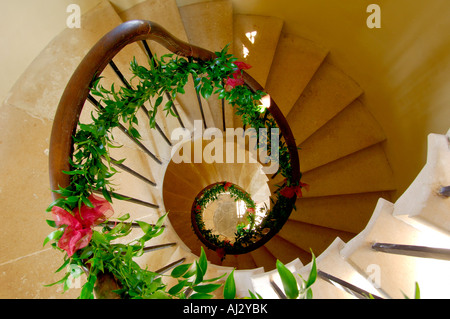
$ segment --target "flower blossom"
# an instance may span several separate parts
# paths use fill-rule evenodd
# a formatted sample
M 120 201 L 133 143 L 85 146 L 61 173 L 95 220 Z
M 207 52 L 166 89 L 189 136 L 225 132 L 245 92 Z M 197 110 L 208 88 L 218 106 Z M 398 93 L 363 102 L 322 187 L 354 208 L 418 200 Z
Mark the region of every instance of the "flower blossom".
M 57 227 L 66 226 L 63 234 L 58 242 L 58 247 L 66 251 L 69 257 L 70 257 L 78 250 L 87 246 L 91 240 L 93 231 L 92 228 L 108 219 L 113 213 L 112 206 L 107 201 L 92 194 L 88 199 L 93 204 L 93 208 L 83 205 L 79 210 L 78 207 L 74 209 L 72 214 L 60 207 L 54 206 L 52 209 L 52 213 Z
M 243 70 L 250 69 L 252 66 L 244 62 L 241 62 L 237 61 L 233 63 L 236 65 L 237 69 L 232 75 L 225 80 L 225 87 L 226 91 L 230 91 L 235 87 L 240 85 L 244 85 L 244 79 L 243 79 L 241 70 Z
M 296 195 L 298 197 L 302 197 L 302 193 L 301 189 L 304 187 L 308 192 L 309 188 L 309 185 L 305 183 L 300 182 L 300 184 L 296 186 L 287 186 L 283 188 L 280 192 L 281 195 L 287 198 L 292 198 Z

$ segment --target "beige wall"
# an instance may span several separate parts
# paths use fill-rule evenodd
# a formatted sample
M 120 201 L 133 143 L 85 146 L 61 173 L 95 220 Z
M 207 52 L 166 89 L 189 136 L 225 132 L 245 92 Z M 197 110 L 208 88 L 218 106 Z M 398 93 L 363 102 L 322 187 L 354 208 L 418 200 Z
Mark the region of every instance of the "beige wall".
M 423 165 L 426 157 L 426 137 L 428 133 L 445 133 L 450 126 L 450 51 L 450 20 L 448 16 L 450 9 L 450 1 L 446 0 L 344 0 L 233 0 L 235 12 L 277 16 L 285 20 L 285 31 L 309 38 L 330 48 L 332 59 L 357 81 L 365 91 L 365 99 L 369 108 L 382 125 L 388 137 L 387 152 L 399 183 L 400 192 L 410 184 Z M 0 65 L 3 75 L 0 80 L 0 98 L 4 100 L 10 88 L 37 54 L 43 49 L 50 40 L 64 28 L 67 16 L 66 8 L 69 3 L 78 3 L 84 13 L 100 0 L 18 0 L 3 2 L 0 23 L 0 37 L 2 44 L 0 55 Z M 381 29 L 369 29 L 366 25 L 366 8 L 371 2 L 381 6 Z M 113 0 L 113 4 L 121 9 L 143 0 Z M 176 0 L 180 4 L 188 4 L 199 0 Z
M 0 13 L 0 39 L 1 43 L 0 58 L 0 67 L 2 74 L 0 78 L 0 97 L 2 102 L 6 97 L 8 92 L 19 77 L 33 60 L 57 34 L 66 27 L 66 20 L 70 13 L 66 13 L 67 6 L 72 3 L 80 5 L 81 11 L 84 12 L 92 7 L 99 2 L 96 0 L 10 0 L 6 1 L 2 1 Z

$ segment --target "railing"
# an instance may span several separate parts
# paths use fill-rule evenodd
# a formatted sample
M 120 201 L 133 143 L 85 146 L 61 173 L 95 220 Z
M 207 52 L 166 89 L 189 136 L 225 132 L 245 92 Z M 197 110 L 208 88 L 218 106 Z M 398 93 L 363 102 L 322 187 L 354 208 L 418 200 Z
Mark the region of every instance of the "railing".
M 71 176 L 62 172 L 71 170 L 70 160 L 74 150 L 72 138 L 76 130 L 83 107 L 86 100 L 99 110 L 103 107 L 90 93 L 93 80 L 99 77 L 108 65 L 112 68 L 121 81 L 127 87 L 131 87 L 113 61 L 114 56 L 126 46 L 135 42 L 141 41 L 148 56 L 153 56 L 146 41 L 151 40 L 160 44 L 170 51 L 180 56 L 194 58 L 192 59 L 206 61 L 216 58 L 215 54 L 209 51 L 179 40 L 173 36 L 158 24 L 143 20 L 134 20 L 123 23 L 102 37 L 81 62 L 70 79 L 60 100 L 55 116 L 51 134 L 49 152 L 49 173 L 51 190 L 57 190 L 69 186 Z M 297 147 L 291 130 L 284 116 L 274 101 L 270 98 L 271 102 L 268 110 L 276 122 L 285 141 L 290 155 L 291 179 L 294 183 L 298 183 L 301 178 Z M 124 126 L 120 125 L 119 129 L 135 143 L 139 148 L 159 165 L 163 164 L 158 157 L 139 141 L 132 137 Z M 122 169 L 144 181 L 155 188 L 156 183 L 123 164 L 114 164 Z M 244 73 L 244 83 L 253 91 L 264 90 L 249 74 Z M 124 194 L 118 194 L 131 202 L 153 208 L 159 209 L 159 205 L 143 201 Z M 274 236 L 278 231 L 271 230 L 263 239 L 257 242 L 251 250 L 255 249 L 261 246 Z M 284 224 L 293 208 L 296 197 L 290 199 L 290 206 L 286 209 L 289 213 L 281 223 Z M 197 95 L 204 126 L 206 128 L 206 123 L 200 97 Z M 163 137 L 166 142 L 171 145 L 170 141 L 157 124 L 156 129 Z M 166 271 L 183 260 L 180 260 L 160 270 Z M 180 126 L 184 128 L 184 124 L 174 107 Z M 52 192 L 54 199 L 61 197 L 59 193 Z M 224 106 L 222 102 L 222 115 L 224 116 Z M 170 247 L 170 243 L 159 248 Z M 225 116 L 222 123 L 225 129 Z M 167 98 L 172 99 L 168 94 Z
M 320 270 L 318 270 L 318 274 L 317 272 L 318 277 L 329 283 L 359 299 L 366 299 L 371 297 L 374 299 L 382 299 L 382 298 L 376 295 L 372 294 L 365 290 L 350 283 L 332 275 L 327 273 Z
M 450 249 L 429 247 L 423 246 L 410 245 L 406 245 L 387 243 L 375 243 L 371 246 L 373 250 L 386 253 L 403 255 L 416 257 L 427 258 L 439 259 L 446 260 L 450 260 Z
M 127 45 L 141 40 L 149 56 L 152 56 L 146 40 L 155 41 L 174 53 L 184 57 L 191 57 L 198 60 L 208 60 L 213 59 L 217 56 L 209 51 L 184 42 L 177 39 L 156 23 L 142 20 L 134 20 L 123 23 L 105 35 L 88 53 L 76 70 L 68 83 L 60 101 L 55 117 L 51 135 L 49 159 L 50 185 L 54 191 L 60 186 L 67 187 L 70 182 L 70 176 L 62 172 L 71 170 L 69 159 L 73 153 L 72 137 L 77 127 L 78 122 L 85 100 L 89 101 L 98 108 L 102 107 L 99 102 L 89 93 L 93 79 L 99 76 L 107 65 L 111 66 L 126 87 L 130 86 L 113 61 L 114 56 Z M 268 110 L 276 122 L 285 141 L 289 152 L 291 164 L 292 181 L 298 182 L 301 176 L 299 166 L 297 147 L 291 130 L 284 116 L 272 98 Z M 140 142 L 129 135 L 127 131 L 122 125 L 118 127 L 128 136 L 148 155 L 159 164 L 163 164 L 158 158 Z M 251 76 L 244 72 L 244 83 L 253 91 L 264 90 Z M 152 186 L 156 186 L 155 182 L 147 179 L 121 163 L 119 167 L 144 180 Z M 132 202 L 154 208 L 160 207 L 153 203 L 148 203 L 124 194 L 118 194 L 128 198 Z M 277 231 L 271 231 L 255 245 L 254 249 L 262 245 L 275 235 Z M 290 203 L 289 213 L 292 209 L 295 200 L 295 196 Z M 55 199 L 60 195 L 53 193 Z

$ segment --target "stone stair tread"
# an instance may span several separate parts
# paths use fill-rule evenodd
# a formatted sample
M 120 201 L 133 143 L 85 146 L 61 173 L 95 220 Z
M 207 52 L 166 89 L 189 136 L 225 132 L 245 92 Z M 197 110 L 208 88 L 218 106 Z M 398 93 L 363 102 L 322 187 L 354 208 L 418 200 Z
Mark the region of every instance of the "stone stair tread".
M 283 263 L 286 264 L 297 258 L 298 258 L 304 263 L 308 263 L 311 259 L 311 253 L 302 249 L 290 242 L 286 240 L 281 237 L 276 235 L 263 246 L 268 249 L 275 257 Z
M 327 55 L 329 51 L 309 40 L 283 32 L 280 36 L 275 54 L 272 62 L 270 72 L 266 84 L 266 89 L 286 117 L 297 100 Z
M 246 269 L 250 269 L 251 270 L 257 268 L 257 266 L 253 259 L 253 258 L 250 254 L 246 253 L 248 254 L 244 254 L 238 255 L 236 257 L 237 265 L 238 269 L 242 270 Z
M 273 270 L 275 267 L 276 259 L 268 249 L 263 246 L 250 252 L 251 255 L 257 266 L 258 267 L 264 267 L 264 270 L 267 271 Z
M 302 171 L 305 172 L 328 163 L 365 148 L 385 140 L 386 138 L 379 124 L 359 99 L 358 99 L 346 107 L 327 123 L 312 134 L 312 135 L 299 145 L 299 155 Z
M 147 20 L 154 22 L 164 27 L 171 34 L 183 41 L 188 41 L 187 35 L 175 0 L 146 0 L 118 13 L 120 17 L 123 21 L 127 21 L 136 19 Z M 166 22 L 170 21 L 170 23 Z
M 298 145 L 302 142 L 347 106 L 360 96 L 363 92 L 357 83 L 341 70 L 325 59 L 316 72 L 288 114 L 287 119 Z
M 124 21 L 139 19 L 149 20 L 158 23 L 165 28 L 176 37 L 183 41 L 188 42 L 188 38 L 182 21 L 181 16 L 175 1 L 148 0 L 140 3 L 119 13 L 120 17 Z M 177 110 L 187 116 L 183 117 L 185 126 L 190 129 L 194 125 L 185 119 L 189 119 L 193 122 L 195 120 L 202 120 L 202 116 L 198 104 L 197 96 L 195 92 L 192 78 L 190 78 L 185 88 L 187 94 L 178 94 L 176 99 L 177 101 Z M 147 41 L 149 47 L 155 57 L 160 57 L 165 54 L 170 54 L 171 52 L 160 45 L 152 41 Z M 207 103 L 202 97 L 201 101 L 204 108 L 206 120 L 211 124 L 211 117 Z M 170 20 L 166 19 L 169 14 Z M 167 21 L 172 21 L 168 25 Z M 193 107 L 195 105 L 198 107 Z
M 251 65 L 253 67 L 245 72 L 250 75 L 263 87 L 265 87 L 274 55 L 277 47 L 279 37 L 284 23 L 282 19 L 273 17 L 241 14 L 235 14 L 234 18 L 233 33 L 234 31 L 233 51 L 236 58 Z
M 317 257 L 334 241 L 336 237 L 340 237 L 343 241 L 348 241 L 356 235 L 356 234 L 334 229 L 328 228 L 291 220 L 288 220 L 278 234 L 282 238 L 287 241 L 306 251 L 312 251 Z
M 390 192 L 373 192 L 371 193 L 365 193 L 338 195 L 333 196 L 301 198 L 297 199 L 296 204 L 297 209 L 292 212 L 289 219 L 319 226 L 342 230 L 353 233 L 358 233 L 364 229 L 368 222 L 379 198 L 383 198 L 390 200 L 391 196 Z
M 395 190 L 395 184 L 393 174 L 382 147 L 379 143 L 375 145 L 359 151 L 315 169 L 304 173 L 302 178 L 304 182 L 310 185 L 309 191 L 302 192 L 304 197 L 311 197 L 360 193 Z
M 170 33 L 181 40 L 187 42 L 188 40 L 176 1 L 172 0 L 149 0 L 139 3 L 132 7 L 118 13 L 123 21 L 127 21 L 137 19 L 148 20 L 159 24 L 165 28 Z M 159 120 L 160 126 L 164 127 L 166 133 L 169 138 L 173 129 L 179 126 L 178 120 L 176 118 L 163 116 Z M 168 50 L 164 51 L 160 46 L 147 41 L 149 45 L 159 57 L 163 52 L 168 53 Z M 187 122 L 188 117 L 184 113 L 183 108 L 177 100 L 175 102 L 178 113 L 179 112 L 183 122 Z M 187 96 L 178 96 L 182 103 L 186 103 Z M 148 63 L 147 63 L 141 65 L 148 67 Z M 166 101 L 166 97 L 165 96 L 163 105 Z M 166 21 L 170 21 L 169 25 Z M 198 116 L 199 120 L 202 117 Z
M 180 14 L 190 43 L 212 51 L 220 51 L 228 44 L 232 43 L 233 27 L 233 14 L 231 1 L 227 0 L 219 0 L 221 1 L 205 2 L 201 2 L 179 7 Z M 230 53 L 232 53 L 232 47 L 230 47 Z
M 185 27 L 189 42 L 193 44 L 209 50 L 213 52 L 220 51 L 228 44 L 231 44 L 233 40 L 233 10 L 231 1 L 225 0 L 210 2 L 202 2 L 179 7 L 180 14 L 182 18 Z M 222 102 L 218 99 L 217 95 L 212 95 L 204 106 L 205 113 L 207 108 L 211 115 L 212 122 L 208 122 L 208 127 L 215 127 L 223 129 L 222 108 Z M 232 54 L 232 45 L 229 51 Z

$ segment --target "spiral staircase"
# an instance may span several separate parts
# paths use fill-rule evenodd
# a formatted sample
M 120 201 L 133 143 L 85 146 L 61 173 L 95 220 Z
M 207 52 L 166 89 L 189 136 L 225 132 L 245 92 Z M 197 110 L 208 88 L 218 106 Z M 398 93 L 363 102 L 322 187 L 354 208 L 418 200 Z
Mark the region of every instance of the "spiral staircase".
M 43 117 L 52 118 L 61 95 L 74 70 L 90 48 L 105 34 L 122 22 L 137 19 L 149 20 L 158 23 L 179 39 L 212 51 L 218 51 L 231 42 L 230 50 L 237 58 L 254 66 L 247 72 L 261 84 L 276 102 L 288 121 L 297 143 L 303 181 L 311 186 L 296 203 L 296 209 L 279 233 L 262 247 L 244 255 L 227 255 L 222 262 L 214 251 L 204 248 L 210 263 L 210 277 L 235 269 L 238 297 L 248 296 L 248 290 L 255 291 L 265 298 L 284 298 L 279 289 L 281 281 L 274 267 L 278 258 L 295 273 L 306 277 L 311 267 L 311 251 L 317 256 L 318 278 L 313 287 L 314 298 L 359 298 L 368 293 L 384 298 L 404 298 L 402 293 L 413 297 L 416 280 L 424 298 L 450 298 L 448 271 L 449 266 L 450 228 L 448 191 L 445 186 L 450 185 L 449 166 L 450 161 L 449 136 L 430 134 L 427 164 L 412 185 L 393 203 L 396 189 L 393 174 L 383 148 L 386 138 L 380 126 L 363 104 L 363 88 L 332 63 L 327 49 L 309 40 L 283 32 L 283 21 L 274 17 L 234 14 L 231 2 L 226 0 L 203 2 L 178 7 L 175 0 L 147 0 L 121 11 L 106 0 L 82 16 L 81 29 L 64 31 L 50 43 L 27 71 L 27 75 L 15 90 L 22 100 L 36 94 L 46 107 L 34 111 Z M 193 83 L 189 82 L 185 94 L 178 96 L 175 104 L 180 118 L 166 117 L 161 111 L 157 116 L 158 130 L 148 129 L 145 111 L 139 114 L 141 145 L 134 143 L 121 131 L 114 132 L 116 141 L 125 146 L 111 151 L 114 158 L 127 158 L 114 179 L 117 192 L 132 197 L 133 201 L 114 201 L 115 212 L 130 214 L 133 219 L 155 222 L 165 211 L 169 212 L 163 235 L 152 240 L 151 244 L 158 248 L 139 258 L 138 264 L 165 271 L 182 262 L 190 262 L 198 258 L 202 244 L 190 227 L 190 212 L 194 197 L 204 188 L 219 181 L 228 181 L 239 185 L 259 201 L 266 199 L 283 178 L 261 174 L 261 165 L 246 163 L 173 163 L 172 156 L 176 142 L 170 139 L 172 132 L 181 126 L 193 133 L 195 120 L 201 121 L 203 128 L 237 128 L 243 125 L 228 104 L 222 111 L 222 104 L 215 95 L 207 100 L 196 96 Z M 119 73 L 109 66 L 103 73 L 104 86 L 125 85 L 118 74 L 130 80 L 129 62 L 133 56 L 144 66 L 147 62 L 146 49 L 139 42 L 126 47 L 113 59 Z M 79 121 L 85 123 L 96 106 L 91 100 L 86 102 Z M 148 42 L 150 51 L 159 56 L 169 52 L 158 44 Z M 19 99 L 13 94 L 9 100 Z

